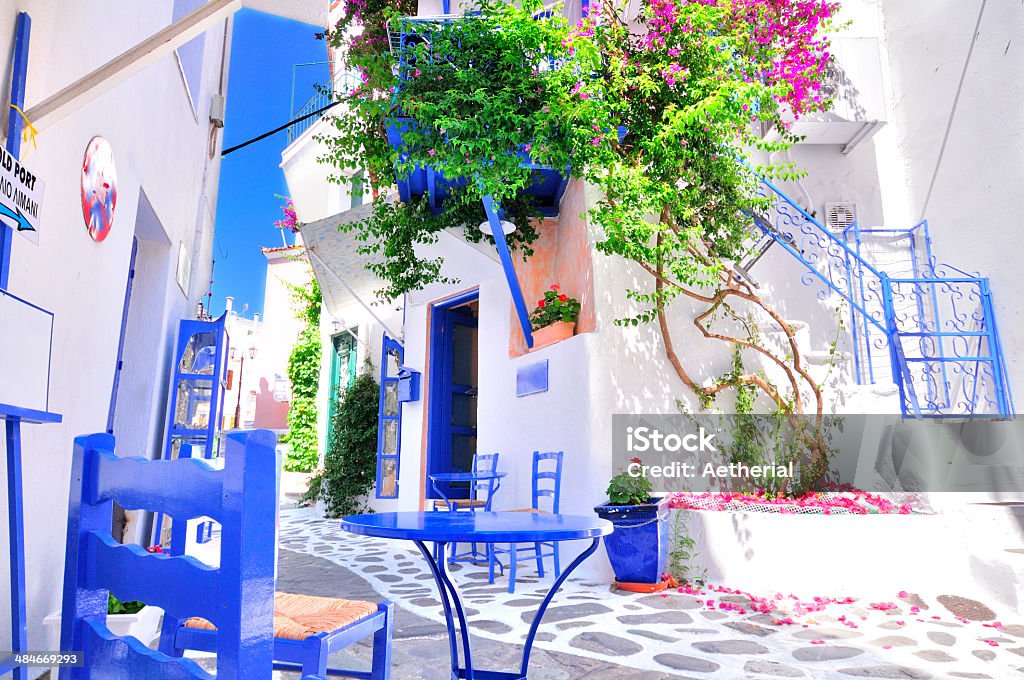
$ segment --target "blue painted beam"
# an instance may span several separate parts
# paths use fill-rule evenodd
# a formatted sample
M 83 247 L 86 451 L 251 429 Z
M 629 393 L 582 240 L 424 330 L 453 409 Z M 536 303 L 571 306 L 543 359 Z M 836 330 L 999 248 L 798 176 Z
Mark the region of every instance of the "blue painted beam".
M 482 200 L 488 221 L 491 227 L 497 249 L 513 301 L 528 348 L 533 348 L 533 340 L 531 324 L 528 311 L 514 267 L 510 252 L 507 245 L 497 212 L 497 208 L 492 197 L 487 194 Z

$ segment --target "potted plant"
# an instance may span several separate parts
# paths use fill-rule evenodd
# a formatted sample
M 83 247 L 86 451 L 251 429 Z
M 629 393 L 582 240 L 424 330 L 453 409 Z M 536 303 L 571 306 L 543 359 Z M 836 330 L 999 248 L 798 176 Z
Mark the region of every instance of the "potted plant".
M 651 497 L 652 487 L 650 481 L 638 471 L 641 459 L 633 458 L 629 467 L 613 477 L 610 481 L 607 491 L 609 498 L 607 503 L 594 507 L 599 517 L 609 520 L 615 527 L 613 533 L 604 537 L 605 547 L 618 584 L 657 584 L 661 582 L 665 563 L 664 539 L 659 514 L 660 507 Z
M 134 637 L 146 646 L 152 647 L 159 637 L 163 613 L 161 608 L 147 605 L 137 601 L 120 602 L 111 592 L 108 597 L 108 613 L 105 626 L 115 635 Z M 44 622 L 50 649 L 60 649 L 61 612 L 57 611 L 45 617 Z M 57 669 L 51 669 L 51 677 L 57 677 Z
M 150 606 L 138 601 L 120 601 L 112 593 L 108 593 L 108 611 L 105 625 L 116 636 L 132 636 L 147 646 L 152 647 L 159 637 L 164 612 L 160 607 Z M 49 642 L 49 649 L 60 649 L 60 643 L 62 614 L 59 610 L 45 617 L 43 623 Z M 152 553 L 162 553 L 163 549 L 158 544 L 146 549 Z M 57 677 L 58 668 L 51 669 L 51 677 Z
M 558 284 L 553 284 L 544 294 L 543 298 L 538 301 L 536 309 L 531 314 L 534 344 L 532 349 L 537 350 L 573 336 L 581 305 L 579 301 L 561 292 Z

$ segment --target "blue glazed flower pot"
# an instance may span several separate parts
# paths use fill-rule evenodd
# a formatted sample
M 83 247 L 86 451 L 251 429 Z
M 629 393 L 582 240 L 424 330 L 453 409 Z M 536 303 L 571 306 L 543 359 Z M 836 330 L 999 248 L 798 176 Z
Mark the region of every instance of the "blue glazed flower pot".
M 638 505 L 613 505 L 607 504 L 596 506 L 595 511 L 600 518 L 609 520 L 615 526 L 614 531 L 603 539 L 617 581 L 624 583 L 659 583 L 664 570 L 665 558 L 662 522 L 658 521 L 658 504 L 649 503 Z

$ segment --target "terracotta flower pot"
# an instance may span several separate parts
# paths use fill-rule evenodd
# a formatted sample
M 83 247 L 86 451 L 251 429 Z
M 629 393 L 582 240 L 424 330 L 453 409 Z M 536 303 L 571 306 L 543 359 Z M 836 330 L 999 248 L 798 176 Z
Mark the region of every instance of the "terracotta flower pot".
M 576 322 L 571 322 L 557 321 L 552 324 L 533 331 L 534 344 L 531 351 L 534 351 L 572 337 L 574 333 Z

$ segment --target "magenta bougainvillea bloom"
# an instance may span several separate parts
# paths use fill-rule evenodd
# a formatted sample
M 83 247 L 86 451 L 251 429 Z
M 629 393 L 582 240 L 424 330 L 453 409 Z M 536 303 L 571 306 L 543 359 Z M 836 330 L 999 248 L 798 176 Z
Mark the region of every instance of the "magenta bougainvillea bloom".
M 285 198 L 285 203 L 281 208 L 283 214 L 283 218 L 274 222 L 275 227 L 281 229 L 287 229 L 294 233 L 298 233 L 301 224 L 298 222 L 293 202 L 290 198 Z

